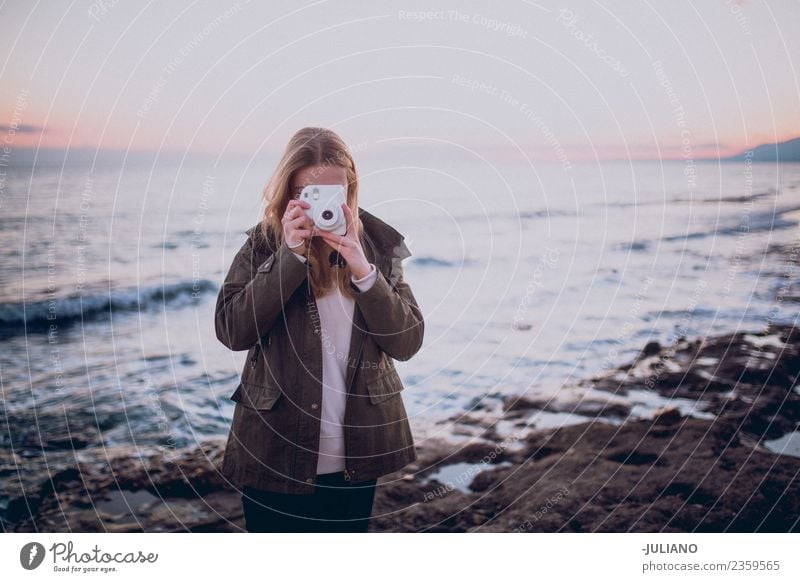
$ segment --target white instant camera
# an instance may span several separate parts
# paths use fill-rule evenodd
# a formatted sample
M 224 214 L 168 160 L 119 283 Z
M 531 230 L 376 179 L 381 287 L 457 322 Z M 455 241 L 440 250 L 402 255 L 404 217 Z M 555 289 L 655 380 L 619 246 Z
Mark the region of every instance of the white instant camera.
M 311 218 L 318 229 L 345 236 L 347 228 L 346 218 L 340 205 L 346 202 L 346 188 L 341 185 L 308 185 L 301 190 L 300 199 L 310 203 L 310 208 L 305 209 L 305 214 Z

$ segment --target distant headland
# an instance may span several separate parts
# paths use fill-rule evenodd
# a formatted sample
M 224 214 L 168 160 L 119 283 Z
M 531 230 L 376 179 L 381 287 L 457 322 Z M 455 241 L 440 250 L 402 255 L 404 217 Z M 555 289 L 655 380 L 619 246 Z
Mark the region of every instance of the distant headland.
M 763 144 L 733 156 L 721 157 L 719 161 L 742 161 L 746 159 L 758 162 L 769 162 L 773 161 L 784 162 L 793 162 L 800 161 L 800 138 L 796 138 L 787 141 L 768 144 Z

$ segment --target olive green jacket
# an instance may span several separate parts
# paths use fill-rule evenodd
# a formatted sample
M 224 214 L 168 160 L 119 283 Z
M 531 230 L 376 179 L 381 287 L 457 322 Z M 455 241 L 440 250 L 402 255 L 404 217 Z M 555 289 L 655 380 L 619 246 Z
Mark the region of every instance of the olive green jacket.
M 233 484 L 286 493 L 313 493 L 319 447 L 322 388 L 322 342 L 318 312 L 307 274 L 308 264 L 298 259 L 283 241 L 278 247 L 271 229 L 269 239 L 265 239 L 258 224 L 247 230 L 248 237 L 233 260 L 218 296 L 215 312 L 216 337 L 232 351 L 249 350 L 239 385 L 230 397 L 236 404 L 220 470 Z M 362 224 L 362 245 L 366 258 L 378 268 L 377 281 L 363 293 L 351 282 L 356 297 L 345 387 L 348 391 L 344 428 L 346 459 L 345 478 L 355 483 L 396 471 L 417 458 L 401 391 L 405 389 L 392 360 L 406 361 L 420 350 L 424 333 L 423 315 L 403 275 L 402 260 L 411 255 L 402 234 L 378 218 L 359 207 Z

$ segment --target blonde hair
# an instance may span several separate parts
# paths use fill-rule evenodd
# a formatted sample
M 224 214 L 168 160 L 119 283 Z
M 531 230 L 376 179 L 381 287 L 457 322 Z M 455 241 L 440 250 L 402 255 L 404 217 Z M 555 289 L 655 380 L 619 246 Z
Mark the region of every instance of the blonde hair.
M 332 130 L 319 127 L 305 127 L 296 132 L 289 141 L 275 171 L 269 180 L 263 192 L 263 197 L 266 205 L 261 225 L 262 232 L 269 241 L 269 229 L 273 232 L 278 246 L 283 242 L 284 234 L 281 219 L 293 195 L 290 184 L 295 173 L 309 166 L 336 166 L 345 168 L 347 176 L 347 203 L 353 216 L 357 235 L 362 236 L 362 225 L 358 215 L 358 178 L 353 156 L 343 139 Z M 351 273 L 349 266 L 342 268 L 332 268 L 328 259 L 332 249 L 320 236 L 309 239 L 306 254 L 309 272 L 309 280 L 315 295 L 320 296 L 336 286 L 347 296 L 353 297 L 354 293 L 349 284 Z

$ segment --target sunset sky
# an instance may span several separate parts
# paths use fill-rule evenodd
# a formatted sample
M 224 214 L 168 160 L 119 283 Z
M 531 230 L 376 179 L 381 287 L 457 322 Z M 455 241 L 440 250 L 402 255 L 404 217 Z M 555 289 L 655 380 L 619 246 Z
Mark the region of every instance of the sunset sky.
M 800 136 L 800 4 L 796 0 L 671 2 L 565 2 L 552 9 L 550 3 L 423 2 L 169 2 L 148 4 L 127 0 L 38 3 L 11 0 L 0 7 L 0 45 L 2 49 L 0 134 L 9 148 L 90 148 L 249 156 L 256 152 L 277 154 L 294 131 L 306 125 L 331 126 L 355 146 L 368 143 L 372 152 L 433 152 L 458 158 L 465 147 L 490 159 L 512 159 L 524 154 L 543 159 L 557 159 L 563 150 L 571 159 L 680 157 L 687 146 L 694 157 L 728 155 L 761 144 Z

